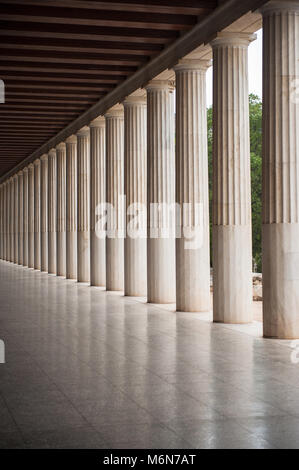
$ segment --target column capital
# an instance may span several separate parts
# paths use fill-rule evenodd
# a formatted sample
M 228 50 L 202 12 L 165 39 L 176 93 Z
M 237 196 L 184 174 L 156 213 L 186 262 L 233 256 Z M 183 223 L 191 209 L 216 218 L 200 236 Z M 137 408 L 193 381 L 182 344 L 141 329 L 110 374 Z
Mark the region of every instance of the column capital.
M 124 113 L 124 108 L 122 104 L 121 103 L 117 103 L 117 104 L 107 110 L 105 114 L 105 118 L 122 117 L 123 117 Z
M 24 167 L 26 168 L 22 168 L 24 169 L 22 170 L 24 173 L 28 173 L 28 167 Z
M 56 157 L 56 148 L 51 148 L 53 149 L 50 149 L 48 154 L 48 158 L 51 158 L 49 159 Z
M 21 170 L 17 173 L 18 175 L 19 176 L 23 176 L 23 170 Z
M 59 143 L 56 147 L 56 150 L 60 151 L 64 151 L 66 147 L 66 144 L 63 142 Z
M 65 141 L 66 144 L 76 144 L 77 142 L 77 137 L 74 133 L 73 135 L 69 136 Z
M 167 80 L 161 79 L 154 79 L 149 82 L 148 83 L 145 87 L 146 90 L 165 89 L 169 89 L 172 91 L 174 88 L 174 80 L 166 79 Z
M 40 158 L 41 161 L 47 161 L 48 159 L 48 154 L 43 154 Z
M 30 170 L 34 169 L 34 164 L 32 163 L 31 162 L 28 166 L 28 170 Z
M 268 16 L 276 12 L 281 12 L 285 11 L 292 12 L 298 12 L 299 14 L 299 5 L 298 1 L 294 0 L 273 0 L 271 1 L 270 1 L 266 4 L 261 7 L 260 7 L 258 11 L 264 16 Z
M 238 32 L 222 31 L 215 36 L 215 38 L 210 41 L 210 45 L 211 45 L 213 49 L 220 47 L 227 46 L 248 47 L 250 43 L 256 39 L 256 34 L 243 32 Z
M 103 116 L 98 116 L 98 117 L 94 119 L 94 120 L 90 122 L 89 127 L 91 128 L 100 127 L 104 127 L 105 125 L 105 117 Z
M 199 59 L 190 59 L 184 58 L 186 59 L 180 59 L 179 61 L 173 68 L 177 75 L 178 71 L 179 72 L 192 70 L 206 72 L 207 69 L 212 65 L 212 61 L 211 60 Z
M 33 164 L 36 166 L 39 166 L 40 164 L 40 159 L 35 159 L 37 160 L 34 160 Z
M 146 106 L 146 93 L 144 93 L 144 95 L 137 96 L 135 95 L 130 95 L 126 97 L 123 103 L 124 107 L 140 105 L 142 105 Z
M 89 136 L 90 130 L 88 126 L 85 126 L 79 130 L 76 135 L 79 137 L 85 137 Z
M 18 174 L 14 174 L 12 178 L 15 179 L 19 178 L 18 177 Z

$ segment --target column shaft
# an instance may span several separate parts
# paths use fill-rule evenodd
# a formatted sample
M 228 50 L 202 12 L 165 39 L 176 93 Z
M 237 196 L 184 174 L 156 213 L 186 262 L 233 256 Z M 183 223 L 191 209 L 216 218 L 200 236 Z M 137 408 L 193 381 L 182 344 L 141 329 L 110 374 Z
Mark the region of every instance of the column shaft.
M 34 268 L 34 211 L 34 165 L 29 163 L 28 170 L 28 268 Z
M 77 279 L 77 138 L 74 134 L 66 140 L 66 277 L 69 279 Z
M 206 96 L 206 69 L 210 65 L 208 61 L 183 60 L 175 67 L 176 75 L 176 201 L 180 215 L 177 220 L 176 259 L 176 299 L 178 311 L 208 311 L 210 307 L 210 283 L 209 208 L 207 133 Z
M 10 179 L 10 204 L 9 213 L 10 237 L 10 255 L 9 260 L 10 262 L 14 262 L 14 228 L 15 224 L 14 213 L 14 179 L 12 176 Z
M 41 265 L 40 255 L 41 243 L 40 220 L 40 160 L 38 159 L 34 161 L 34 268 L 40 271 Z
M 14 249 L 13 262 L 17 264 L 18 262 L 18 176 L 16 173 L 13 178 L 14 199 L 14 210 L 13 214 L 14 224 L 13 228 L 14 232 L 13 234 L 14 244 Z
M 221 33 L 212 41 L 213 53 L 213 295 L 214 321 L 229 323 L 246 323 L 252 321 L 252 273 L 251 212 L 250 172 L 249 115 L 248 92 L 248 75 L 247 56 L 248 46 L 252 36 L 240 33 Z
M 116 105 L 109 110 L 105 116 L 106 120 L 106 199 L 109 206 L 107 221 L 107 227 L 108 229 L 106 243 L 106 290 L 124 290 L 124 209 L 123 205 L 124 183 L 124 142 L 123 138 L 124 128 L 124 117 L 122 105 Z
M 161 303 L 175 303 L 176 290 L 175 283 L 175 189 L 175 166 L 174 147 L 175 143 L 174 128 L 174 100 L 172 92 L 173 88 L 169 81 L 153 80 L 147 87 L 147 204 L 148 208 L 147 215 L 148 236 L 147 243 L 147 280 L 148 302 Z
M 23 218 L 23 171 L 18 172 L 18 264 L 21 265 L 23 264 L 23 223 L 24 225 Z
M 56 147 L 57 159 L 57 276 L 66 276 L 66 147 L 64 143 L 62 143 Z
M 77 276 L 78 282 L 90 282 L 90 153 L 89 128 L 86 127 L 77 133 L 77 213 L 77 222 L 78 226 L 77 237 Z
M 146 225 L 147 179 L 147 145 L 146 106 L 146 97 L 144 93 L 144 96 L 136 96 L 132 95 L 125 100 L 124 105 L 124 184 L 126 199 L 126 236 L 124 246 L 124 285 L 125 295 L 132 296 L 147 296 L 147 246 Z
M 28 167 L 27 167 L 23 169 L 23 266 L 28 266 Z
M 263 276 L 263 306 L 264 336 L 284 339 L 291 338 L 299 338 L 299 188 L 299 107 L 298 94 L 299 72 L 299 2 L 270 2 L 262 8 L 263 20 L 263 176 L 262 184 L 263 202 L 262 218 L 263 222 L 262 242 Z
M 106 183 L 105 179 L 106 175 L 105 170 L 106 165 L 105 160 L 106 156 L 105 151 L 105 118 L 101 117 L 94 120 L 90 125 L 90 186 L 91 184 L 90 192 L 91 196 L 90 205 L 90 281 L 92 286 L 106 286 L 106 252 L 106 241 L 105 237 L 100 237 L 100 231 L 97 230 L 97 225 L 99 213 L 98 212 L 100 206 L 106 202 Z
M 48 272 L 48 155 L 46 154 L 41 157 L 41 163 L 40 186 L 40 197 L 41 211 L 40 215 L 41 219 L 40 227 L 41 233 L 41 252 L 40 256 L 41 258 L 41 271 Z
M 48 155 L 48 274 L 56 274 L 57 270 L 57 266 L 56 237 L 57 237 L 56 230 L 56 224 L 57 220 L 56 216 L 57 206 L 57 173 L 56 150 L 51 148 Z

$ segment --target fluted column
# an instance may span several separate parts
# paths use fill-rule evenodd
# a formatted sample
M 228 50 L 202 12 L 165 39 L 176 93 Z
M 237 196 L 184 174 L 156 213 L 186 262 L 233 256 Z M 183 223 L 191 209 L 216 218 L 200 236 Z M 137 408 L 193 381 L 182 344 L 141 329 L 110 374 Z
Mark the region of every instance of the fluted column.
M 23 264 L 23 171 L 18 172 L 18 264 L 21 265 Z
M 34 268 L 34 228 L 35 230 L 34 208 L 34 164 L 30 163 L 28 167 L 28 268 Z
M 126 236 L 124 246 L 124 285 L 125 295 L 132 296 L 147 296 L 147 232 L 146 228 L 147 176 L 147 149 L 146 100 L 146 95 L 144 91 L 144 95 L 138 96 L 132 95 L 126 98 L 124 102 L 124 184 L 126 199 Z
M 148 238 L 147 245 L 147 268 L 148 302 L 161 303 L 175 303 L 176 292 L 175 281 L 175 216 L 174 212 L 175 202 L 175 162 L 174 147 L 175 143 L 174 128 L 174 108 L 173 87 L 170 81 L 153 80 L 147 86 L 147 204 L 148 208 L 147 215 Z
M 66 275 L 67 279 L 77 279 L 77 137 L 73 135 L 66 139 Z
M 61 143 L 56 147 L 57 161 L 57 276 L 66 276 L 66 147 L 65 143 Z
M 10 224 L 10 256 L 9 260 L 10 262 L 14 262 L 14 247 L 15 249 L 14 242 L 14 229 L 15 225 L 14 210 L 14 177 L 11 177 L 10 180 L 10 220 L 9 218 Z
M 3 227 L 3 196 L 4 190 L 3 192 L 4 186 L 2 183 L 0 186 L 0 233 L 1 240 L 0 238 L 0 259 L 3 259 L 3 232 L 4 234 Z
M 90 155 L 89 128 L 86 126 L 77 133 L 77 222 L 78 226 L 77 235 L 77 278 L 78 282 L 90 282 L 90 196 Z
M 262 241 L 263 276 L 263 306 L 264 336 L 284 339 L 291 338 L 299 338 L 299 136 L 299 103 L 298 99 L 299 65 L 299 2 L 284 1 L 272 1 L 261 9 L 263 16 L 263 176 L 262 183 L 263 203 L 262 218 L 263 222 Z
M 23 169 L 23 266 L 28 266 L 28 167 L 27 167 Z
M 215 322 L 234 323 L 249 323 L 252 319 L 252 261 L 251 216 L 250 164 L 248 84 L 248 45 L 255 36 L 242 33 L 220 33 L 211 43 L 213 50 L 213 306 L 214 312 L 213 317 Z
M 34 161 L 34 269 L 40 270 L 41 263 L 40 260 L 41 238 L 40 225 L 40 160 L 38 159 Z
M 45 154 L 40 157 L 41 162 L 40 173 L 40 220 L 41 242 L 41 251 L 40 255 L 41 263 L 41 272 L 48 272 L 48 156 L 49 155 Z
M 6 258 L 7 261 L 10 261 L 11 246 L 10 233 L 10 220 L 11 216 L 10 211 L 11 189 L 11 179 L 8 179 L 7 184 L 7 188 L 6 207 L 6 239 L 7 243 Z
M 179 208 L 177 216 L 176 263 L 176 306 L 178 311 L 210 311 L 210 289 L 209 202 L 208 173 L 207 128 L 206 99 L 206 71 L 211 62 L 204 60 L 192 60 L 184 59 L 175 67 L 176 77 L 176 202 Z
M 98 213 L 100 205 L 106 203 L 106 175 L 105 170 L 106 166 L 105 161 L 106 156 L 105 151 L 105 117 L 100 117 L 90 122 L 90 193 L 91 197 L 90 202 L 90 282 L 92 286 L 106 286 L 106 252 L 106 240 L 97 229 L 97 225 L 100 213 Z
M 6 214 L 6 210 L 7 188 L 7 182 L 5 181 L 3 185 L 3 260 L 6 260 L 7 252 L 7 227 Z
M 56 274 L 57 270 L 57 253 L 56 249 L 57 243 L 56 225 L 57 221 L 56 215 L 57 209 L 57 169 L 56 152 L 54 148 L 49 151 L 48 156 L 48 274 Z
M 14 247 L 13 262 L 17 264 L 18 262 L 18 176 L 16 173 L 13 177 L 14 200 L 14 210 L 13 215 L 14 223 L 13 228 L 14 232 L 13 233 Z
M 106 120 L 106 199 L 109 206 L 107 221 L 106 260 L 106 290 L 118 290 L 122 291 L 124 288 L 124 210 L 123 204 L 124 184 L 124 113 L 122 105 L 118 104 L 109 109 L 105 116 Z

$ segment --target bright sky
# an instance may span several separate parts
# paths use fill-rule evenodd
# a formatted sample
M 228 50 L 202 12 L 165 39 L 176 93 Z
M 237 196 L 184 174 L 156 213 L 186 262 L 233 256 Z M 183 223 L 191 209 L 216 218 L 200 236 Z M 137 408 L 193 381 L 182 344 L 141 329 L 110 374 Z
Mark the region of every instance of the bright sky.
M 249 93 L 253 93 L 257 95 L 262 99 L 262 29 L 256 32 L 258 38 L 249 45 L 248 54 L 248 61 L 249 83 Z M 207 72 L 207 106 L 212 106 L 212 67 L 210 67 Z

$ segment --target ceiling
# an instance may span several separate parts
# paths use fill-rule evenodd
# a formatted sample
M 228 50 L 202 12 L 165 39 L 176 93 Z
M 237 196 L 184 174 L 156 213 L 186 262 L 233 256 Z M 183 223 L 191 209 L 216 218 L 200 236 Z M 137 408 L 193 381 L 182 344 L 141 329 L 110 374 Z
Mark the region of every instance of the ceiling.
M 28 156 L 119 84 L 147 63 L 216 8 L 217 0 L 126 0 L 108 1 L 84 0 L 0 0 L 0 78 L 5 82 L 5 103 L 0 105 L 0 177 Z

